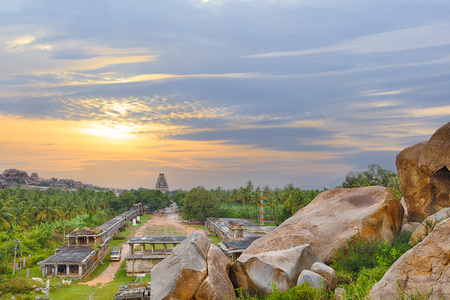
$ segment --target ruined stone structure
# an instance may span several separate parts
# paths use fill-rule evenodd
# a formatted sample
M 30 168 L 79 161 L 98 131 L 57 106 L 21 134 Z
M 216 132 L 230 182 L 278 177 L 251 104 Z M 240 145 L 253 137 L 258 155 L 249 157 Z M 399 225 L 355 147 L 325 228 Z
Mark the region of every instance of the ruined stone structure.
M 184 236 L 164 236 L 160 237 L 134 237 L 127 241 L 130 250 L 124 258 L 128 260 L 127 265 L 127 276 L 134 276 L 140 274 L 149 274 L 152 268 L 168 256 L 172 254 L 172 250 L 179 244 L 187 238 Z M 140 245 L 140 249 L 136 247 Z M 145 248 L 147 244 L 149 247 Z
M 233 239 L 234 240 L 243 239 L 244 237 L 244 225 L 240 224 L 237 222 L 229 221 L 228 227 L 229 229 L 229 234 Z
M 164 173 L 160 173 L 157 179 L 156 185 L 155 189 L 161 191 L 163 194 L 170 190 L 166 179 Z
M 109 251 L 109 241 L 112 237 L 121 227 L 125 225 L 125 221 L 129 221 L 139 215 L 142 215 L 142 205 L 140 204 L 132 209 L 112 219 L 93 229 L 77 229 L 66 236 L 67 242 L 56 249 L 54 255 L 38 263 L 43 278 L 49 275 L 56 277 L 77 277 L 81 280 L 88 276 L 98 265 L 102 261 Z

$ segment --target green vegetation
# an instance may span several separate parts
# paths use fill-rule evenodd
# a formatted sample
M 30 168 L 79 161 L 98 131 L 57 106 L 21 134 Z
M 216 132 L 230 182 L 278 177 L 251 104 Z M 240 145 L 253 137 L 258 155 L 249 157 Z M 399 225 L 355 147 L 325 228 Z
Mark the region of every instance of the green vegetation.
M 298 299 L 307 300 L 322 300 L 333 299 L 331 293 L 324 290 L 317 290 L 311 287 L 307 282 L 303 284 L 295 287 L 285 292 L 279 291 L 274 284 L 272 287 L 272 293 L 264 297 L 251 297 L 241 289 L 236 290 L 237 292 L 237 300 L 255 300 L 259 299 L 272 300 L 300 300 Z
M 282 189 L 270 189 L 267 185 L 262 188 L 264 200 L 264 212 L 265 220 L 281 223 L 303 207 L 310 203 L 321 191 L 319 190 L 306 190 L 296 187 L 291 182 Z M 234 218 L 242 218 L 259 220 L 260 212 L 260 199 L 261 187 L 255 187 L 252 181 L 248 181 L 245 186 L 240 188 L 226 191 L 219 186 L 211 191 L 220 202 L 218 215 L 221 217 Z
M 220 204 L 219 200 L 215 197 L 211 191 L 209 191 L 202 187 L 196 187 L 189 191 L 184 199 L 183 212 L 183 217 L 186 219 L 193 220 L 204 221 L 206 217 L 217 217 Z
M 386 187 L 390 189 L 396 196 L 400 200 L 402 196 L 400 182 L 398 174 L 390 170 L 381 168 L 378 164 L 372 164 L 368 166 L 368 170 L 361 172 L 351 172 L 346 175 L 346 180 L 342 183 L 342 187 L 347 188 L 361 187 L 368 186 L 375 186 L 377 185 Z
M 338 287 L 344 288 L 346 292 L 344 295 L 345 299 L 365 300 L 373 286 L 378 282 L 393 263 L 405 252 L 412 247 L 408 243 L 411 234 L 401 234 L 392 244 L 373 241 L 373 240 L 366 241 L 353 239 L 347 242 L 348 249 L 341 249 L 336 251 L 337 260 L 330 266 L 334 268 L 338 276 Z M 282 292 L 273 287 L 273 292 L 265 297 L 252 297 L 247 294 L 241 289 L 237 290 L 239 300 L 255 300 L 260 299 L 271 300 L 318 299 L 316 300 L 335 299 L 334 293 L 321 290 L 316 290 L 306 283 L 300 286 L 297 286 L 285 292 Z M 415 293 L 411 295 L 407 295 L 399 289 L 399 299 L 427 299 L 427 296 L 419 293 Z
M 163 194 L 157 190 L 148 190 L 140 188 L 136 190 L 124 191 L 115 201 L 110 203 L 110 208 L 116 211 L 125 211 L 135 203 L 142 203 L 148 206 L 150 210 L 154 211 L 170 205 L 169 196 Z
M 8 241 L 7 267 L 0 266 L 0 298 L 7 297 L 17 294 L 16 299 L 34 299 L 34 293 L 29 288 L 33 283 L 23 275 L 12 277 L 11 273 L 12 257 L 11 249 L 13 240 L 23 240 L 23 256 L 27 256 L 27 266 L 31 266 L 31 276 L 41 276 L 36 263 L 52 255 L 55 248 L 61 245 L 65 234 L 77 228 L 96 227 L 139 202 L 147 204 L 152 211 L 170 205 L 169 196 L 182 208 L 184 219 L 203 221 L 207 217 L 219 217 L 244 218 L 258 220 L 260 212 L 260 194 L 263 189 L 265 219 L 274 223 L 281 223 L 313 200 L 322 190 L 309 190 L 296 187 L 291 182 L 283 188 L 255 187 L 252 181 L 248 181 L 241 187 L 231 190 L 223 190 L 220 186 L 215 189 L 207 190 L 202 187 L 195 188 L 190 191 L 176 191 L 165 195 L 158 191 L 141 189 L 126 191 L 119 197 L 110 192 L 98 192 L 82 189 L 68 193 L 58 189 L 49 189 L 45 191 L 32 190 L 18 187 L 0 191 L 0 261 L 5 261 L 6 243 Z M 337 259 L 332 265 L 338 275 L 340 286 L 346 289 L 346 299 L 364 299 L 374 284 L 379 280 L 394 261 L 410 248 L 408 244 L 409 236 L 402 235 L 392 244 L 353 240 L 348 241 L 348 249 L 337 251 Z M 114 281 L 101 286 L 90 286 L 80 283 L 73 283 L 69 286 L 58 286 L 60 279 L 52 279 L 51 299 L 102 299 L 111 298 L 121 285 L 131 282 L 122 266 Z M 374 185 L 387 186 L 400 199 L 401 193 L 398 175 L 377 165 L 370 165 L 366 171 L 348 174 L 341 187 L 356 187 Z M 306 284 L 282 293 L 275 288 L 272 294 L 258 299 L 333 299 L 331 293 L 314 290 Z M 175 227 L 159 226 L 152 226 L 145 235 L 185 235 L 185 232 Z M 122 245 L 139 226 L 129 226 L 126 230 L 118 234 L 110 242 L 110 247 Z M 88 280 L 100 274 L 110 264 L 109 253 L 105 260 L 105 264 L 101 265 L 89 276 Z M 406 295 L 399 290 L 399 299 L 426 299 L 422 294 Z M 243 293 L 239 293 L 239 299 L 255 299 Z M 217 237 L 210 237 L 214 245 L 220 241 Z M 205 230 L 203 225 L 190 225 Z M 145 222 L 149 216 L 144 216 L 141 220 Z
M 186 236 L 186 232 L 178 227 L 169 225 L 153 225 L 146 229 L 144 236 Z

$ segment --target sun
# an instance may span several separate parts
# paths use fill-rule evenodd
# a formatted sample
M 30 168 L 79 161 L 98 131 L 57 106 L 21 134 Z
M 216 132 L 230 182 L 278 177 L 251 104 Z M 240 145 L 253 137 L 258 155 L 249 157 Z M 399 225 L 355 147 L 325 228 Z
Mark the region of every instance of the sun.
M 135 126 L 128 125 L 122 124 L 117 125 L 93 125 L 88 128 L 84 128 L 80 129 L 82 133 L 110 140 L 119 141 L 125 141 L 133 139 L 136 136 L 132 133 L 136 131 Z

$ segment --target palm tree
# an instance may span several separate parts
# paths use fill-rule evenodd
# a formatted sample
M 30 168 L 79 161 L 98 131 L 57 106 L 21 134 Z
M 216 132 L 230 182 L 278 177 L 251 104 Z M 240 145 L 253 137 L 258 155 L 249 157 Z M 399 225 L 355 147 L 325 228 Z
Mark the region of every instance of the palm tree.
M 38 213 L 36 217 L 37 222 L 38 221 L 50 221 L 61 217 L 62 215 L 61 209 L 57 206 L 56 201 L 55 202 L 56 198 L 55 196 L 48 196 L 48 195 L 44 197 L 38 202 Z
M 15 223 L 20 226 L 24 228 L 28 228 L 31 224 L 29 216 L 30 214 L 28 209 L 24 206 L 24 202 L 21 202 L 17 201 L 19 202 L 14 202 L 10 209 L 12 214 L 14 215 Z
M 63 199 L 61 207 L 64 214 L 64 219 L 66 220 L 71 219 L 82 213 L 82 209 L 78 203 L 78 195 L 74 193 L 70 194 L 67 194 Z
M 0 198 L 0 229 L 7 230 L 9 230 L 15 222 L 15 219 L 13 214 L 11 211 L 10 207 L 8 207 L 8 205 L 5 200 Z
M 291 211 L 292 215 L 293 214 L 300 208 L 302 199 L 301 189 L 297 188 L 295 188 L 293 184 L 289 183 L 284 189 L 282 193 L 282 196 L 284 201 L 283 203 L 286 208 Z

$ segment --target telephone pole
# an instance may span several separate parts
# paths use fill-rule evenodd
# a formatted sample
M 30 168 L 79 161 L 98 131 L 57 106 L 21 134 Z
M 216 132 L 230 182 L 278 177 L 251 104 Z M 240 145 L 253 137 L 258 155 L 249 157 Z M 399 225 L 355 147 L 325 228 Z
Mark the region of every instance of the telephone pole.
M 17 242 L 19 241 L 15 240 L 14 239 L 15 243 L 14 253 L 13 268 L 13 277 L 15 274 L 16 262 L 17 246 Z

